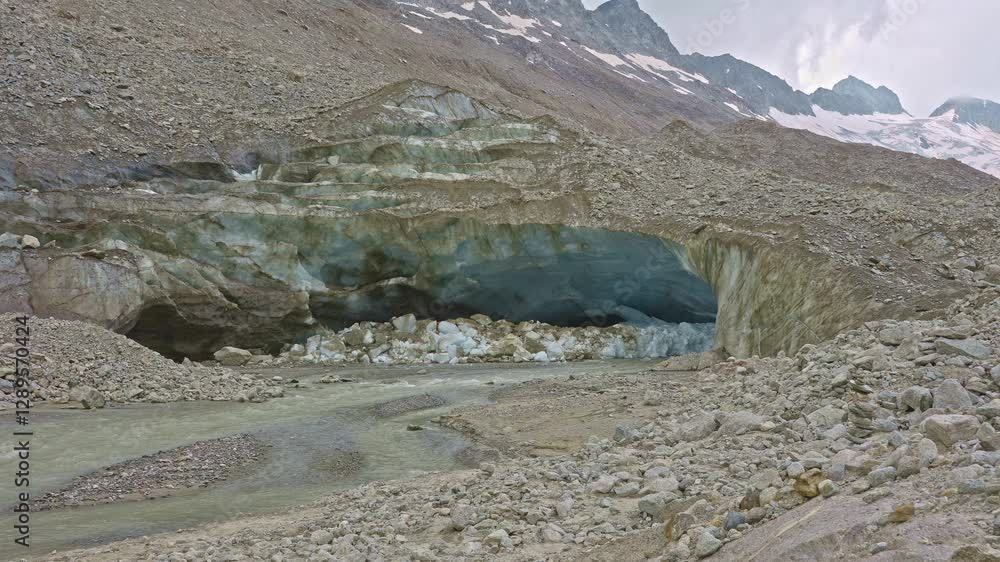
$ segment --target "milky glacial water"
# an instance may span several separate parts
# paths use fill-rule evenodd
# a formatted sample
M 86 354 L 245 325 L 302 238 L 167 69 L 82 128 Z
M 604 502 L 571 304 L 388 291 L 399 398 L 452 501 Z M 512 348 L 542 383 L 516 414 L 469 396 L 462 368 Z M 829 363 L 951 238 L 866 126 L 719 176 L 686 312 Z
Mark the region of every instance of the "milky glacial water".
M 31 440 L 31 492 L 34 497 L 63 486 L 74 477 L 133 458 L 203 440 L 241 433 L 252 433 L 271 446 L 267 460 L 241 476 L 219 485 L 168 498 L 32 513 L 30 550 L 14 545 L 11 525 L 2 525 L 1 559 L 12 559 L 190 527 L 252 513 L 265 513 L 308 503 L 324 495 L 375 480 L 387 480 L 464 467 L 454 455 L 469 444 L 460 434 L 436 426 L 428 420 L 457 406 L 487 402 L 489 394 L 499 386 L 534 379 L 614 372 L 634 372 L 651 365 L 642 361 L 603 361 L 565 364 L 475 365 L 429 366 L 425 374 L 416 373 L 421 367 L 275 369 L 262 372 L 301 380 L 308 388 L 288 388 L 286 397 L 261 404 L 242 404 L 231 402 L 193 402 L 131 405 L 90 411 L 53 406 L 38 407 L 33 414 L 35 436 Z M 372 417 L 371 406 L 385 401 L 426 393 L 447 399 L 447 406 L 384 419 Z M 360 471 L 347 477 L 328 471 L 322 461 L 336 450 L 360 451 L 364 460 Z M 0 472 L 4 477 L 0 503 L 8 507 L 15 497 L 12 478 L 17 460 L 6 450 L 0 453 Z M 322 385 L 314 382 L 325 374 L 356 379 L 356 382 Z M 425 431 L 407 431 L 407 424 L 423 424 Z

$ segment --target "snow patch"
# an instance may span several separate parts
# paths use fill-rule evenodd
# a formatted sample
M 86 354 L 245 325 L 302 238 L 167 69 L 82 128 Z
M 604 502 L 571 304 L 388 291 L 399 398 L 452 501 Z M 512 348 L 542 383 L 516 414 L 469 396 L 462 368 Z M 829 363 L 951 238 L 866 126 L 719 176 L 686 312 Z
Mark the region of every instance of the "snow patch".
M 582 46 L 587 52 L 606 63 L 612 66 L 630 66 L 629 64 L 619 57 L 612 54 L 599 52 L 586 46 Z
M 486 9 L 498 19 L 506 24 L 510 27 L 523 33 L 532 28 L 541 25 L 538 20 L 525 18 L 514 14 L 501 15 L 492 8 L 488 2 L 480 0 L 479 5 Z
M 449 11 L 445 12 L 439 12 L 430 7 L 426 7 L 422 9 L 424 9 L 434 15 L 441 18 L 448 19 L 454 19 L 462 21 L 469 20 L 474 19 L 465 15 Z
M 404 27 L 405 27 L 411 31 L 418 34 L 423 34 L 423 31 L 418 28 L 405 24 L 400 24 Z
M 709 84 L 709 80 L 700 74 L 690 73 L 674 66 L 658 58 L 638 53 L 626 54 L 626 58 L 638 67 L 652 73 L 656 71 L 667 72 L 672 72 L 678 74 L 680 79 L 687 82 L 696 81 Z
M 491 25 L 479 22 L 483 27 L 497 33 L 513 36 L 519 36 L 533 43 L 539 43 L 540 39 L 526 34 L 515 29 L 503 29 L 497 28 Z

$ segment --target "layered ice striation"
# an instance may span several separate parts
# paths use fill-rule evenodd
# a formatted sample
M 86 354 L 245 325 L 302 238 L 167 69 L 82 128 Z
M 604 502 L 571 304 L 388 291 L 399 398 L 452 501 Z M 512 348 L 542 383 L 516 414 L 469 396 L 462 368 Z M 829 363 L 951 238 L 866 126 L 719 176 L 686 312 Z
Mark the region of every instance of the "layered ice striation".
M 574 226 L 567 218 L 586 211 L 587 198 L 573 189 L 543 204 L 536 195 L 565 184 L 563 147 L 574 143 L 574 135 L 546 118 L 523 120 L 497 114 L 483 104 L 447 88 L 411 81 L 393 86 L 350 104 L 321 133 L 323 141 L 286 152 L 249 154 L 238 172 L 197 162 L 171 164 L 186 174 L 153 179 L 123 192 L 71 191 L 0 195 L 13 217 L 29 216 L 43 227 L 44 237 L 67 251 L 45 271 L 62 271 L 87 298 L 69 298 L 40 274 L 31 283 L 34 312 L 89 320 L 128 333 L 132 338 L 173 357 L 205 358 L 224 345 L 278 349 L 289 341 L 302 341 L 321 330 L 339 331 L 361 322 L 380 323 L 410 312 L 427 321 L 483 315 L 515 324 L 532 321 L 558 326 L 600 329 L 621 324 L 652 329 L 665 323 L 714 323 L 717 304 L 711 288 L 689 269 L 687 249 L 671 240 L 646 234 Z M 651 346 L 684 348 L 687 335 L 648 337 Z M 429 352 L 445 354 L 436 341 Z

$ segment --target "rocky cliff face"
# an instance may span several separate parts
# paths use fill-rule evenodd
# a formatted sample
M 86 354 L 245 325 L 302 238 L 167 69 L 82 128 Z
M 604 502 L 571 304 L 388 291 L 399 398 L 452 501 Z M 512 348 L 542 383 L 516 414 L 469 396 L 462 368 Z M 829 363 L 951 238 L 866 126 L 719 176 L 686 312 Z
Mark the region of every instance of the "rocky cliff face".
M 754 65 L 729 55 L 714 56 L 710 57 L 695 53 L 686 58 L 689 64 L 707 77 L 714 84 L 735 92 L 742 102 L 748 104 L 749 109 L 756 115 L 766 116 L 771 108 L 776 108 L 785 113 L 796 115 L 813 115 L 809 97 L 801 91 L 795 90 L 782 79 Z

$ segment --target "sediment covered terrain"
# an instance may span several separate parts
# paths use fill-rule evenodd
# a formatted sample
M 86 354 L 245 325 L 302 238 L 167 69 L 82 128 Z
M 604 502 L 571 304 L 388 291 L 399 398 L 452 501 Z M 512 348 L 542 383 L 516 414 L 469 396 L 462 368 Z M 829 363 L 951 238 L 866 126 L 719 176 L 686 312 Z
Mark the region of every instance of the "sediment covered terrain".
M 189 492 L 223 481 L 251 468 L 267 453 L 267 448 L 249 435 L 238 435 L 199 442 L 120 463 L 76 478 L 63 488 L 46 493 L 32 505 L 37 511 L 98 504 L 156 499 Z
M 162 556 L 326 560 L 790 560 L 990 560 L 1000 540 L 997 422 L 1000 418 L 1000 293 L 991 289 L 950 309 L 939 321 L 875 321 L 789 356 L 761 359 L 699 359 L 711 367 L 691 373 L 691 358 L 677 358 L 640 376 L 609 375 L 536 383 L 499 391 L 497 406 L 463 410 L 440 421 L 508 454 L 473 471 L 424 475 L 411 480 L 372 483 L 284 514 L 243 520 L 171 536 L 129 541 L 91 550 L 54 555 L 50 559 L 158 559 Z M 573 441 L 583 444 L 578 450 L 558 450 Z
M 118 1 L 1 2 L 0 44 L 8 52 L 0 97 L 0 322 L 31 315 L 32 397 L 52 416 L 90 415 L 73 409 L 199 400 L 254 402 L 356 382 L 337 370 L 395 368 L 422 375 L 483 361 L 532 370 L 553 362 L 600 360 L 584 375 L 498 387 L 487 405 L 477 401 L 431 419 L 448 399 L 399 383 L 392 398 L 358 407 L 360 433 L 376 421 L 479 468 L 374 482 L 316 498 L 313 504 L 171 533 L 44 555 L 51 560 L 855 560 L 1000 560 L 1000 405 L 1000 180 L 964 164 L 836 141 L 762 120 L 769 107 L 810 111 L 781 79 L 730 57 L 682 56 L 632 0 L 615 0 L 592 12 L 569 0 L 545 2 L 545 25 L 516 15 L 530 6 L 372 1 L 124 4 Z M 42 501 L 54 510 L 77 503 L 113 503 L 142 496 L 161 484 L 194 488 L 229 476 L 213 463 L 261 452 L 242 440 L 224 452 L 200 442 L 94 472 Z M 350 446 L 335 413 L 311 429 L 330 438 L 302 454 L 330 474 L 360 477 L 377 460 Z M 668 361 L 609 375 L 602 360 L 666 357 Z M 194 471 L 132 479 L 178 454 Z M 0 409 L 12 404 L 14 372 L 0 371 Z M 565 25 L 573 46 L 534 37 Z M 440 444 L 457 432 L 473 443 L 456 451 Z M 844 93 L 850 82 L 822 101 L 836 110 Z M 303 383 L 281 369 L 318 376 Z M 504 37 L 467 36 L 481 27 Z
M 266 521 L 245 519 L 172 537 L 115 544 L 83 555 L 95 559 L 144 559 L 175 551 L 188 557 L 265 555 L 277 559 L 436 559 L 725 558 L 743 542 L 766 554 L 860 557 L 882 551 L 933 559 L 993 540 L 990 500 L 996 476 L 991 403 L 996 396 L 997 180 L 965 166 L 833 141 L 760 123 L 744 123 L 706 133 L 679 122 L 642 141 L 617 141 L 569 130 L 545 118 L 521 120 L 449 88 L 407 81 L 358 99 L 331 116 L 326 140 L 277 158 L 263 154 L 239 170 L 207 163 L 198 179 L 163 178 L 112 187 L 3 191 L 5 306 L 40 316 L 59 316 L 116 330 L 170 357 L 262 366 L 300 361 L 449 363 L 479 356 L 504 361 L 583 358 L 639 337 L 651 327 L 697 325 L 714 334 L 711 354 L 680 357 L 666 367 L 696 373 L 675 385 L 669 370 L 645 375 L 643 395 L 619 392 L 634 385 L 599 377 L 579 392 L 643 405 L 621 430 L 590 422 L 579 425 L 597 435 L 579 450 L 544 443 L 544 428 L 521 444 L 503 429 L 484 432 L 467 412 L 440 423 L 484 441 L 472 460 L 492 459 L 477 472 L 425 476 L 397 483 L 374 483 Z M 174 364 L 157 355 L 150 359 L 181 378 L 145 390 L 152 395 L 252 400 L 282 395 L 280 379 Z M 798 515 L 820 509 L 845 522 L 831 530 L 795 527 Z M 149 377 L 132 368 L 119 384 L 95 389 L 116 402 Z M 946 517 L 953 530 L 928 551 L 918 537 Z M 817 532 L 845 546 L 817 554 L 808 537 Z M 574 426 L 569 410 L 543 419 L 554 426 Z M 591 339 L 579 358 L 567 337 Z
M 178 364 L 128 338 L 95 325 L 80 321 L 32 318 L 29 323 L 32 354 L 30 358 L 34 374 L 29 380 L 32 400 L 60 404 L 69 402 L 80 403 L 86 408 L 103 408 L 107 403 L 146 402 L 158 403 L 190 400 L 224 400 L 251 399 L 263 400 L 283 394 L 282 386 L 264 378 L 222 367 L 205 367 L 189 363 Z M 12 366 L 4 365 L 0 378 L 0 409 L 13 409 L 15 398 L 15 374 Z M 5 357 L 10 357 L 14 349 L 13 341 L 0 344 L 0 352 Z M 1 314 L 0 321 L 7 325 L 13 325 L 14 314 Z

